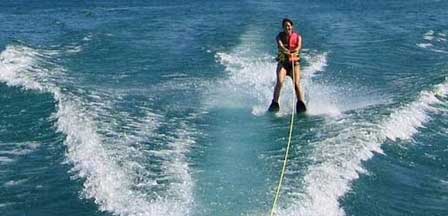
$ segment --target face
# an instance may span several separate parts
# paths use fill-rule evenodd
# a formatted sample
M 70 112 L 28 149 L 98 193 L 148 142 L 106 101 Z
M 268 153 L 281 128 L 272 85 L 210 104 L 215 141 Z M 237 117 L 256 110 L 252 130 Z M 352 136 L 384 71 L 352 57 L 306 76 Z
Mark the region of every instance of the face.
M 292 33 L 293 27 L 290 22 L 285 22 L 285 25 L 283 27 L 284 32 L 290 34 Z

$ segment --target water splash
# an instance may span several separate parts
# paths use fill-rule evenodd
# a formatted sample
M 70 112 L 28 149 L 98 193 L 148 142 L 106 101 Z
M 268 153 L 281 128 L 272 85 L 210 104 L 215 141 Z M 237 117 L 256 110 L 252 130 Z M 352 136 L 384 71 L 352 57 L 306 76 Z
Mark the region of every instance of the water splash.
M 57 51 L 36 50 L 22 45 L 9 45 L 0 55 L 0 81 L 12 86 L 18 86 L 30 90 L 35 90 L 52 94 L 57 102 L 57 111 L 54 115 L 58 131 L 63 133 L 66 137 L 64 142 L 67 148 L 67 161 L 73 165 L 72 173 L 83 180 L 83 195 L 94 200 L 102 211 L 108 211 L 118 215 L 189 215 L 193 203 L 192 194 L 193 183 L 191 179 L 185 157 L 189 145 L 194 142 L 192 130 L 184 124 L 171 136 L 167 136 L 168 141 L 167 148 L 153 151 L 159 154 L 164 154 L 170 157 L 161 161 L 162 176 L 152 179 L 138 180 L 152 175 L 150 170 L 146 170 L 141 162 L 137 160 L 119 160 L 132 154 L 141 156 L 148 153 L 145 157 L 151 156 L 148 150 L 140 149 L 141 145 L 126 145 L 135 142 L 142 141 L 144 135 L 153 131 L 164 121 L 163 117 L 147 111 L 146 117 L 139 121 L 129 125 L 137 127 L 137 132 L 120 143 L 122 147 L 117 146 L 115 142 L 103 135 L 102 131 L 108 131 L 113 133 L 112 127 L 106 127 L 95 120 L 100 119 L 100 112 L 112 109 L 107 107 L 109 103 L 100 94 L 96 96 L 99 100 L 91 106 L 85 99 L 67 90 L 59 84 L 71 79 L 64 74 L 64 69 L 49 60 L 54 55 L 58 55 Z M 144 188 L 152 188 L 162 184 L 168 184 L 167 192 L 154 197 L 137 188 L 143 188 L 135 182 L 144 184 Z M 171 181 L 164 181 L 168 176 Z

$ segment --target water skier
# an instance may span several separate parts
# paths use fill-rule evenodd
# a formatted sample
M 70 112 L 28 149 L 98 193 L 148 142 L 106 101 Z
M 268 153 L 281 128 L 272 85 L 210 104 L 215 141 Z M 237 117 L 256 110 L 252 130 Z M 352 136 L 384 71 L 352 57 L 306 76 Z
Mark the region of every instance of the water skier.
M 294 31 L 293 23 L 290 19 L 286 18 L 282 20 L 283 31 L 278 34 L 276 38 L 278 49 L 278 55 L 276 59 L 278 62 L 276 71 L 277 79 L 271 104 L 269 107 L 268 111 L 273 112 L 278 112 L 280 108 L 278 102 L 281 90 L 286 77 L 289 76 L 293 79 L 295 92 L 297 99 L 296 112 L 301 113 L 306 111 L 306 107 L 304 101 L 303 91 L 301 87 L 300 80 L 300 53 L 302 45 L 302 38 L 300 34 Z

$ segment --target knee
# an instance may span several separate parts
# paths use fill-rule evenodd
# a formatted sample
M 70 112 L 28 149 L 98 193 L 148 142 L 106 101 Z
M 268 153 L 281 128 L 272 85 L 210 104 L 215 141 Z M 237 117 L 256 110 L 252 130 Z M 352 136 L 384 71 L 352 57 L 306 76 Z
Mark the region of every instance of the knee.
M 285 81 L 281 80 L 277 79 L 276 86 L 278 87 L 282 87 L 284 82 Z

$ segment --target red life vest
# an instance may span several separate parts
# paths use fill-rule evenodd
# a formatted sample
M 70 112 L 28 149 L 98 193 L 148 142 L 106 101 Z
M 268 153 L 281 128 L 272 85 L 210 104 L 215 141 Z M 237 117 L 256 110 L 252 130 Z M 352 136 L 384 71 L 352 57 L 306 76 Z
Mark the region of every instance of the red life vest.
M 288 36 L 286 32 L 280 32 L 278 36 L 278 37 L 286 48 L 290 51 L 297 49 L 301 40 L 301 37 L 299 33 L 293 32 L 292 33 L 292 34 Z M 291 56 L 284 53 L 280 50 L 279 49 L 278 55 L 276 59 L 280 62 L 284 62 L 291 61 Z M 294 61 L 300 61 L 300 50 L 299 52 L 294 54 Z
M 290 35 L 289 40 L 288 47 L 290 51 L 294 50 L 295 49 L 299 46 L 299 39 L 300 35 L 298 33 L 294 32 Z

